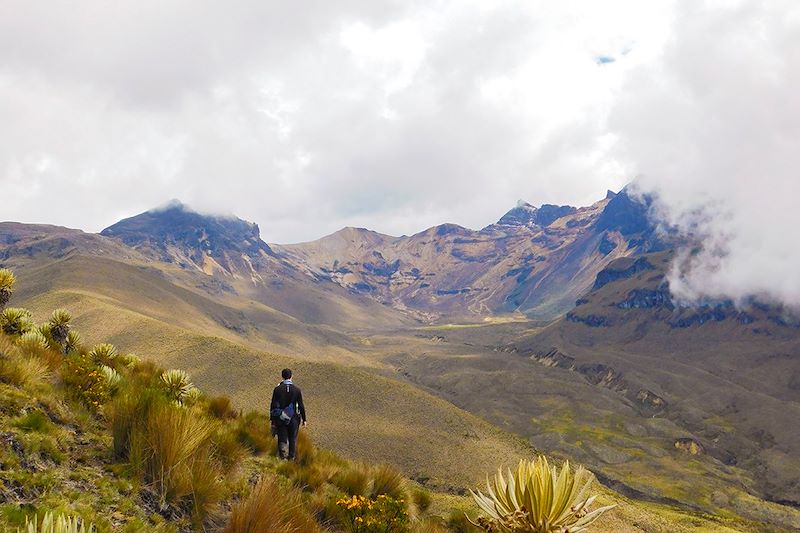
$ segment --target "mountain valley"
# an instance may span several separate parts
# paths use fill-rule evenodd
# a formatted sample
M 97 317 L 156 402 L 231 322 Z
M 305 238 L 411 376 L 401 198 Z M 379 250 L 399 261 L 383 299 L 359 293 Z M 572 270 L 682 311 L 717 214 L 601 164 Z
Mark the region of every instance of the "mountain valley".
M 59 227 L 0 222 L 0 265 L 17 271 L 20 288 L 14 297 L 39 319 L 55 307 L 70 308 L 78 326 L 129 351 L 146 354 L 166 366 L 186 369 L 197 383 L 248 408 L 262 408 L 277 370 L 291 364 L 308 391 L 313 435 L 318 443 L 355 459 L 392 462 L 432 489 L 458 494 L 479 483 L 484 474 L 535 450 L 587 464 L 605 485 L 630 498 L 630 509 L 619 512 L 630 531 L 668 531 L 657 524 L 668 508 L 701 522 L 714 515 L 733 522 L 734 530 L 800 530 L 800 328 L 791 310 L 754 301 L 742 306 L 720 301 L 693 308 L 675 303 L 666 278 L 675 250 L 686 243 L 648 219 L 648 201 L 623 190 L 587 207 L 520 204 L 479 232 L 447 223 L 407 237 L 394 237 L 350 227 L 314 242 L 289 245 L 263 243 L 257 226 L 236 218 L 201 215 L 178 203 L 121 221 L 95 235 Z

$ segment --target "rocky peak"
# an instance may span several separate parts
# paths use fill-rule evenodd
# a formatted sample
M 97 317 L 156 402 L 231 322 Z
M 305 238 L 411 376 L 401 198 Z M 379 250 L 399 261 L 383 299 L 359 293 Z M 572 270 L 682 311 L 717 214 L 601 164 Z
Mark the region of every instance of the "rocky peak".
M 610 199 L 598 220 L 597 226 L 600 231 L 609 230 L 617 230 L 623 235 L 628 235 L 651 231 L 655 228 L 648 216 L 651 200 L 646 197 L 641 200 L 630 195 L 626 187 Z
M 151 210 L 123 220 L 103 230 L 100 235 L 117 239 L 134 248 L 153 253 L 163 260 L 175 259 L 175 253 L 199 265 L 204 264 L 203 257 L 208 256 L 227 264 L 227 255 L 245 255 L 255 257 L 265 254 L 274 255 L 269 246 L 261 240 L 258 225 L 232 216 L 219 216 L 199 213 L 178 201 L 174 200 L 163 207 Z
M 526 202 L 519 200 L 516 207 L 507 212 L 498 222 L 497 225 L 504 226 L 532 226 L 547 227 L 556 220 L 577 211 L 575 207 L 565 205 L 561 206 L 550 204 L 544 204 L 538 208 Z

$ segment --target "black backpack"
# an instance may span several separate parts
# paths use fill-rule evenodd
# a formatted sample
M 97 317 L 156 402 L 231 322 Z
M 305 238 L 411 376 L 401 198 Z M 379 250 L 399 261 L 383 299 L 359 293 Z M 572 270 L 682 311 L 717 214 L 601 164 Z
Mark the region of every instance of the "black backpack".
M 278 408 L 280 407 L 271 409 L 270 414 L 270 420 L 275 422 L 282 423 L 285 425 L 289 425 L 296 413 L 296 409 L 295 402 L 291 401 L 284 409 Z

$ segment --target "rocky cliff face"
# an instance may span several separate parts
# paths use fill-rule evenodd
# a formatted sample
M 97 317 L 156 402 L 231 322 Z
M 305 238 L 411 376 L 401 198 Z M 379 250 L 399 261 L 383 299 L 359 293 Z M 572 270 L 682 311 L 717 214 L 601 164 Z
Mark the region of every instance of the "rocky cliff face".
M 408 237 L 394 237 L 356 228 L 347 228 L 317 241 L 294 245 L 272 245 L 279 257 L 314 276 L 333 281 L 350 290 L 366 295 L 388 305 L 429 317 L 474 318 L 499 313 L 522 312 L 540 319 L 552 319 L 570 309 L 576 299 L 594 283 L 597 275 L 612 260 L 656 249 L 660 245 L 654 227 L 647 219 L 647 206 L 622 191 L 587 207 L 558 206 L 547 204 L 537 207 L 521 201 L 495 223 L 477 231 L 452 224 L 443 224 Z
M 204 215 L 196 213 L 177 201 L 164 208 L 149 211 L 121 221 L 103 230 L 101 235 L 115 239 L 136 250 L 159 261 L 175 264 L 184 268 L 194 268 L 209 274 L 221 274 L 250 277 L 256 274 L 257 269 L 254 264 L 269 261 L 275 254 L 268 245 L 261 240 L 258 225 L 233 217 L 223 217 Z

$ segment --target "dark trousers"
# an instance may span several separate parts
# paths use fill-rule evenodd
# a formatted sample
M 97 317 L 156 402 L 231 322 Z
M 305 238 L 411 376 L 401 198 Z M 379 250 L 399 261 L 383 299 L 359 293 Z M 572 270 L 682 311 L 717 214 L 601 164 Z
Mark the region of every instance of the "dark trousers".
M 300 418 L 296 416 L 292 418 L 289 424 L 285 424 L 280 421 L 277 422 L 278 454 L 281 459 L 287 459 L 291 460 L 295 458 L 297 441 L 300 424 Z

